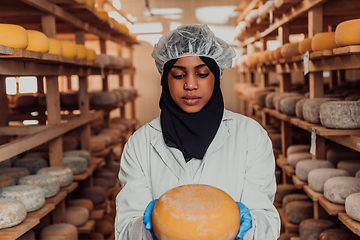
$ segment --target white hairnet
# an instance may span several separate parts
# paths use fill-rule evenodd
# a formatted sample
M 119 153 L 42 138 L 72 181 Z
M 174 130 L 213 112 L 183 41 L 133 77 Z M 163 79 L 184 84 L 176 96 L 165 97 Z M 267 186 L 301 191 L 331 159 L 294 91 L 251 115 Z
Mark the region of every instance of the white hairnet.
M 160 38 L 159 42 L 155 44 L 154 49 L 151 55 L 155 60 L 157 68 L 161 75 L 163 75 L 164 64 L 170 60 L 188 56 L 202 56 L 214 59 L 220 69 L 220 79 L 222 74 L 223 70 L 231 68 L 232 60 L 235 56 L 235 51 L 231 46 L 221 39 L 215 36 L 206 24 L 203 25 L 195 24 L 183 25 L 169 32 Z

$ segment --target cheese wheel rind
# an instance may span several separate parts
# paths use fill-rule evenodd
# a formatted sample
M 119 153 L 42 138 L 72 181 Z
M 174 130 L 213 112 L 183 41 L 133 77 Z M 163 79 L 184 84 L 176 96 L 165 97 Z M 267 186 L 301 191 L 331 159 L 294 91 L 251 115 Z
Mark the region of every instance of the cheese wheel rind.
M 49 50 L 48 52 L 49 54 L 62 55 L 62 45 L 60 41 L 56 39 L 52 38 L 47 39 L 49 40 Z
M 358 193 L 353 193 L 348 196 L 345 201 L 345 209 L 347 214 L 353 219 L 357 221 L 360 221 L 360 192 L 356 192 Z
M 358 192 L 360 192 L 360 178 L 350 177 L 334 177 L 327 180 L 324 185 L 324 197 L 328 199 L 330 201 L 334 203 L 341 204 L 345 204 L 345 201 L 346 197 L 353 193 Z
M 63 157 L 63 166 L 66 167 L 70 168 L 71 170 L 74 175 L 79 174 L 80 174 L 86 171 L 87 169 L 88 164 L 86 159 L 82 157 L 78 156 L 65 156 L 67 157 Z
M 285 43 L 281 48 L 281 54 L 284 58 L 288 58 L 293 56 L 300 55 L 299 48 L 299 43 Z
M 300 54 L 305 54 L 307 52 L 312 52 L 311 45 L 312 38 L 306 38 L 300 42 L 299 45 L 299 50 Z
M 89 166 L 91 159 L 91 157 L 89 152 L 85 150 L 70 150 L 68 151 L 64 151 L 63 153 L 63 157 L 72 156 L 82 157 L 86 159 Z
M 340 46 L 356 45 L 360 45 L 360 19 L 354 19 L 352 20 L 344 21 L 337 25 L 337 26 L 335 30 L 335 39 L 336 43 Z
M 72 206 L 66 208 L 66 222 L 71 224 L 75 226 L 80 226 L 84 224 L 85 224 L 89 217 L 89 212 L 86 208 L 78 206 Z
M 78 50 L 75 43 L 71 42 L 72 41 L 61 40 L 62 50 L 62 57 L 67 58 L 76 58 L 78 54 Z
M 38 170 L 42 168 L 47 167 L 47 163 L 45 159 L 37 157 L 26 157 L 17 160 L 14 165 L 16 167 L 23 167 L 28 169 L 30 173 L 31 174 L 35 174 Z
M 67 167 L 46 167 L 37 171 L 37 174 L 47 174 L 55 176 L 58 178 L 60 185 L 60 187 L 64 187 L 69 185 L 72 183 L 73 179 L 73 174 L 71 169 Z
M 5 187 L 11 186 L 15 185 L 15 179 L 11 177 L 5 176 L 0 176 L 0 190 Z
M 21 185 L 31 185 L 38 186 L 43 189 L 45 198 L 48 198 L 56 195 L 58 192 L 60 188 L 60 183 L 57 177 L 52 175 L 44 174 L 34 174 L 32 175 L 31 175 L 20 178 L 18 184 Z
M 68 223 L 59 223 L 55 224 L 49 225 L 42 229 L 40 233 L 40 240 L 64 239 L 69 240 L 78 240 L 78 232 L 77 228 L 73 225 Z
M 324 183 L 329 179 L 333 177 L 346 176 L 350 176 L 350 174 L 346 171 L 342 169 L 332 168 L 317 168 L 319 169 L 314 169 L 309 172 L 308 175 L 308 183 L 309 187 L 313 189 L 314 191 L 322 193 L 324 190 Z
M 300 180 L 304 181 L 308 181 L 308 174 L 311 170 L 321 168 L 332 168 L 336 167 L 330 162 L 325 160 L 303 160 L 297 163 L 295 171 L 296 171 L 296 175 Z
M 46 35 L 43 33 L 39 31 L 33 30 L 26 30 L 28 35 L 28 45 L 26 49 L 27 50 L 31 51 L 35 51 L 44 53 L 48 53 L 49 49 L 49 41 Z
M 327 229 L 333 228 L 335 227 L 335 223 L 329 220 L 325 219 L 314 219 L 310 218 L 312 219 L 306 219 L 302 221 L 299 225 L 299 233 L 300 239 L 313 240 L 317 240 L 322 232 Z
M 20 223 L 25 220 L 27 212 L 25 206 L 22 201 L 16 199 L 6 198 L 0 198 L 0 209 L 1 207 L 0 216 L 0 229 L 2 229 L 14 226 Z
M 312 39 L 311 44 L 311 48 L 313 52 L 318 51 L 327 50 L 331 50 L 340 46 L 335 42 L 335 32 L 321 32 L 323 33 L 318 33 L 313 36 Z
M 0 24 L 0 44 L 5 46 L 12 47 L 15 49 L 26 49 L 28 45 L 28 36 L 26 30 L 21 26 L 13 24 Z
M 323 103 L 320 107 L 320 120 L 322 125 L 328 128 L 341 129 L 356 129 L 360 128 L 360 101 L 338 101 L 336 102 L 331 102 Z
M 30 175 L 30 173 L 28 169 L 27 168 L 19 167 L 11 167 L 7 168 L 0 168 L 0 176 L 5 176 L 14 178 L 16 183 L 17 183 L 20 178 L 24 176 Z

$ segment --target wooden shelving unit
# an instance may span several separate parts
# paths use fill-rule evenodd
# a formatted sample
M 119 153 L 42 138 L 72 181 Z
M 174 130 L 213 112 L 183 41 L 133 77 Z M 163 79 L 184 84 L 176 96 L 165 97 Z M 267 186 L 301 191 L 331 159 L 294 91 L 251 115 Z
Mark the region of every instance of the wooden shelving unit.
M 336 26 L 343 21 L 359 18 L 360 10 L 360 3 L 355 0 L 338 1 L 334 0 L 288 0 L 278 1 L 274 7 L 263 15 L 252 21 L 246 19 L 247 14 L 267 3 L 267 1 L 250 0 L 240 3 L 238 23 L 245 20 L 246 24 L 238 24 L 242 28 L 236 36 L 240 42 L 239 47 L 241 52 L 249 56 L 256 52 L 265 52 L 269 40 L 277 40 L 279 44 L 283 45 L 290 42 L 290 36 L 297 36 L 301 34 L 309 38 L 320 32 L 335 31 Z M 310 53 L 308 59 L 302 55 L 265 62 L 250 66 L 247 64 L 239 65 L 240 83 L 256 86 L 261 89 L 271 87 L 278 92 L 292 92 L 293 75 L 303 75 L 301 84 L 307 88 L 309 98 L 318 98 L 323 97 L 326 89 L 335 90 L 341 87 L 345 80 L 345 71 L 350 70 L 360 69 L 360 46 L 348 46 Z M 292 183 L 298 188 L 303 190 L 312 200 L 314 205 L 314 218 L 319 218 L 323 216 L 338 216 L 341 222 L 356 234 L 360 235 L 358 222 L 354 221 L 347 216 L 343 205 L 334 204 L 328 201 L 323 195 L 312 190 L 307 184 L 296 177 L 295 171 L 286 161 L 286 149 L 293 144 L 294 135 L 298 132 L 308 134 L 310 141 L 310 134 L 313 130 L 316 135 L 316 150 L 313 159 L 325 159 L 326 153 L 326 143 L 333 142 L 360 152 L 360 129 L 346 130 L 328 129 L 319 124 L 312 124 L 293 116 L 289 116 L 276 110 L 258 105 L 255 100 L 237 90 L 236 91 L 241 103 L 241 113 L 250 117 L 261 116 L 260 123 L 264 126 L 272 125 L 270 120 L 275 120 L 281 124 L 278 128 L 281 132 L 282 149 L 276 160 L 276 165 L 281 169 L 283 183 Z M 322 72 L 329 72 L 330 76 L 326 84 Z M 306 77 L 304 71 L 308 63 L 308 72 Z M 278 78 L 273 78 L 270 86 L 270 74 Z
M 109 91 L 108 75 L 118 75 L 118 86 L 134 86 L 134 79 L 135 69 L 132 65 L 132 53 L 133 44 L 137 44 L 136 39 L 128 32 L 120 30 L 110 23 L 102 19 L 94 8 L 79 0 L 15 0 L 15 1 L 1 1 L 0 23 L 18 24 L 26 29 L 41 31 L 50 38 L 69 38 L 79 44 L 84 44 L 86 40 L 98 41 L 101 53 L 106 54 L 106 41 L 111 41 L 119 45 L 119 58 L 125 49 L 127 57 L 122 65 L 108 63 L 104 64 L 99 61 L 90 61 L 66 58 L 56 55 L 25 50 L 14 49 L 0 44 L 0 162 L 47 143 L 49 150 L 49 166 L 62 166 L 62 136 L 73 130 L 78 130 L 80 137 L 80 148 L 91 152 L 90 145 L 90 123 L 101 118 L 105 121 L 104 125 L 109 126 L 109 112 L 115 110 L 120 111 L 120 116 L 129 118 L 134 123 L 131 131 L 135 130 L 136 119 L 135 114 L 135 97 L 119 103 L 113 106 L 103 107 L 91 106 L 89 102 L 88 77 L 92 75 L 98 75 L 102 77 L 102 91 Z M 46 215 L 50 215 L 53 223 L 64 222 L 65 210 L 66 206 L 65 201 L 66 197 L 74 192 L 84 181 L 86 185 L 92 185 L 92 174 L 95 169 L 104 163 L 104 157 L 93 156 L 86 172 L 82 174 L 74 175 L 74 182 L 70 185 L 60 189 L 56 196 L 46 199 L 45 205 L 37 211 L 28 213 L 25 221 L 14 227 L 0 230 L 0 238 L 5 240 L 16 239 L 38 224 Z M 22 76 L 37 76 L 39 93 L 43 93 L 46 86 L 46 107 L 41 107 L 22 109 L 17 109 L 8 104 L 5 81 L 6 77 L 18 77 Z M 65 76 L 69 77 L 74 75 L 78 76 L 78 107 L 68 107 L 60 106 L 59 76 Z M 79 233 L 90 233 L 94 228 L 95 220 L 103 217 L 106 204 L 103 204 L 91 213 L 91 219 L 84 225 L 78 228 Z M 25 119 L 39 120 L 40 124 L 32 126 L 13 126 L 8 123 L 12 121 L 21 121 Z M 131 116 L 125 116 L 125 105 L 129 105 L 131 110 Z M 36 111 L 45 113 L 41 116 L 30 116 L 31 111 Z M 129 84 L 124 83 L 124 75 L 129 76 Z M 64 115 L 60 110 L 67 110 L 71 114 Z M 80 114 L 72 114 L 72 110 L 79 110 Z M 22 136 L 14 140 L 9 139 L 15 136 Z M 68 83 L 68 91 L 72 85 Z M 45 85 L 41 80 L 45 78 Z

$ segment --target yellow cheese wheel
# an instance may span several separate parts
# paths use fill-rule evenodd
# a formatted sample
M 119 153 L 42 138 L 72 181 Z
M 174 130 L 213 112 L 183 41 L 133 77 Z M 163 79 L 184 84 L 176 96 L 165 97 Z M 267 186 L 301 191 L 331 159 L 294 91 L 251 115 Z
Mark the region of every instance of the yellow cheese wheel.
M 152 213 L 152 223 L 154 234 L 159 240 L 168 239 L 184 240 L 193 239 L 201 240 L 214 239 L 220 239 L 233 240 L 239 231 L 240 221 L 240 213 L 236 202 L 225 192 L 217 188 L 208 185 L 200 184 L 194 184 L 190 185 L 185 185 L 171 189 L 161 196 L 155 204 Z
M 62 57 L 67 58 L 76 58 L 78 54 L 78 50 L 77 49 L 76 44 L 70 41 L 62 40 L 64 41 L 60 41 L 61 43 L 63 52 L 62 53 Z
M 91 61 L 95 61 L 96 59 L 96 51 L 92 49 L 87 49 L 87 56 L 86 60 Z
M 299 51 L 301 54 L 305 54 L 307 52 L 312 52 L 311 45 L 312 38 L 306 38 L 300 42 L 299 45 Z
M 293 56 L 300 55 L 299 48 L 299 43 L 285 43 L 281 48 L 281 54 L 284 58 L 288 58 Z
M 56 39 L 52 38 L 49 38 L 49 52 L 48 52 L 49 54 L 62 55 L 62 45 L 60 41 Z
M 10 24 L 0 24 L 0 45 L 2 45 L 12 47 L 16 49 L 26 49 L 28 45 L 28 36 L 26 30 L 22 27 L 18 25 Z
M 359 45 L 360 43 L 360 19 L 355 19 L 351 20 L 342 22 L 336 27 L 335 32 L 335 40 L 338 45 L 341 46 L 355 45 Z
M 339 47 L 335 41 L 335 32 L 324 32 L 322 33 L 317 33 L 312 39 L 311 44 L 311 48 L 313 52 L 318 51 L 327 50 L 331 50 L 335 48 Z
M 77 57 L 75 58 L 82 60 L 87 58 L 87 50 L 85 46 L 86 45 L 80 44 L 76 44 L 76 45 L 78 52 Z
M 28 45 L 26 49 L 27 50 L 32 51 L 36 51 L 44 53 L 47 53 L 49 50 L 49 41 L 46 35 L 43 33 L 39 31 L 33 30 L 26 30 L 28 35 Z

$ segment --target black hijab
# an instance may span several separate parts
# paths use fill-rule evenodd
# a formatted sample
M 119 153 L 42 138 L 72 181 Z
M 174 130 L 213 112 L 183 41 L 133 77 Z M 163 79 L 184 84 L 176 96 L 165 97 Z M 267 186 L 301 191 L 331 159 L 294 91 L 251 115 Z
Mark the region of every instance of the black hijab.
M 186 162 L 190 161 L 193 158 L 202 159 L 216 134 L 222 119 L 224 108 L 224 104 L 222 94 L 220 87 L 220 70 L 217 64 L 213 59 L 206 57 L 199 57 L 209 68 L 215 77 L 214 89 L 211 97 L 209 101 L 199 112 L 193 113 L 188 113 L 182 110 L 174 101 L 170 94 L 167 75 L 178 59 L 169 60 L 166 64 L 165 62 L 163 75 L 161 80 L 162 90 L 160 101 L 161 114 L 160 117 L 164 140 L 167 146 L 179 149 L 182 153 Z

